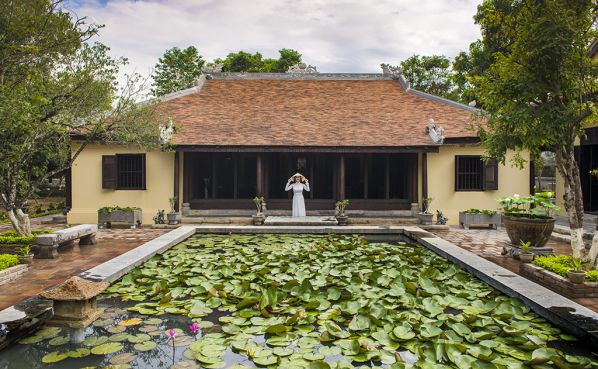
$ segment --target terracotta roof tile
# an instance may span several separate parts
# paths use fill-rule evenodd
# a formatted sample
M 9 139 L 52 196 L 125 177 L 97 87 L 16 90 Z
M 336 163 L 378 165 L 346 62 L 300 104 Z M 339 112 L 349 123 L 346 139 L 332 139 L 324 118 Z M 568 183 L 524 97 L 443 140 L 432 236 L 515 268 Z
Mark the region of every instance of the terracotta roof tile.
M 398 81 L 389 79 L 356 80 L 280 79 L 207 79 L 198 92 L 174 98 L 161 104 L 172 114 L 173 119 L 181 128 L 172 142 L 178 145 L 284 146 L 350 147 L 355 146 L 367 147 L 371 146 L 386 147 L 433 145 L 425 130 L 429 119 L 434 119 L 437 125 L 445 127 L 445 137 L 476 137 L 475 132 L 467 129 L 473 122 L 472 113 L 469 109 L 405 91 Z

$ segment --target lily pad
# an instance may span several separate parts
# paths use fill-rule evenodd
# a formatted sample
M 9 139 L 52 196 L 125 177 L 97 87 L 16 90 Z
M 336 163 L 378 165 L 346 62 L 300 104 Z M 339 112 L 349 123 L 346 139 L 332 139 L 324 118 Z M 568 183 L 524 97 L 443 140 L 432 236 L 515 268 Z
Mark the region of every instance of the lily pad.
M 91 349 L 91 353 L 95 355 L 105 355 L 114 353 L 119 351 L 123 349 L 123 345 L 119 343 L 115 342 L 111 342 L 102 344 L 96 346 Z
M 135 350 L 140 351 L 148 351 L 153 349 L 156 348 L 157 344 L 155 342 L 151 341 L 146 341 L 144 342 L 135 344 L 134 347 Z

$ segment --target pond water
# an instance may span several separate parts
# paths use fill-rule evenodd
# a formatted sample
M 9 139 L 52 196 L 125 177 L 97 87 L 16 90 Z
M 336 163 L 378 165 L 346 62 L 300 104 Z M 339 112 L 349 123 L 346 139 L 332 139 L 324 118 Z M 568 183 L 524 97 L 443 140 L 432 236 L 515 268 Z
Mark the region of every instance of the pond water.
M 397 242 L 372 242 L 356 236 L 266 235 L 196 235 L 132 271 L 108 289 L 98 304 L 105 309 L 103 316 L 85 331 L 85 341 L 79 345 L 70 344 L 67 330 L 47 327 L 0 353 L 0 369 L 53 368 L 77 369 L 84 368 L 173 368 L 335 368 L 581 368 L 598 367 L 591 352 L 535 314 L 518 299 L 509 298 L 422 246 Z M 198 331 L 194 333 L 189 327 L 196 323 Z

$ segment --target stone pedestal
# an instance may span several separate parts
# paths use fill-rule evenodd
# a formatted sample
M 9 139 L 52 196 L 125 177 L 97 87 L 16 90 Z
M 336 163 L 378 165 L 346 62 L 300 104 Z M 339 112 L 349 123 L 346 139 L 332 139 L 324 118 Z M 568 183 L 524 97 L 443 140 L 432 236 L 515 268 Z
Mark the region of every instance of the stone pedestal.
M 182 215 L 185 217 L 189 216 L 190 212 L 190 203 L 184 203 L 183 202 L 181 212 L 182 210 Z

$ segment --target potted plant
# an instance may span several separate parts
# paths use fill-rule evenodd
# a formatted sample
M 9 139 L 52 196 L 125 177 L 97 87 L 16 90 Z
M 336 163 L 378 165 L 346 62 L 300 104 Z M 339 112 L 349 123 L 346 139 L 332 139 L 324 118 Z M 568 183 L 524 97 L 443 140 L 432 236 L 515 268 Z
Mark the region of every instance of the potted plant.
M 26 245 L 20 248 L 19 263 L 24 264 L 32 264 L 34 255 L 31 251 L 31 249 L 30 245 Z
M 256 196 L 253 200 L 254 203 L 256 207 L 257 212 L 256 214 L 252 216 L 253 224 L 256 225 L 263 225 L 265 220 L 264 210 L 264 206 L 265 202 L 264 197 L 260 197 Z
M 585 272 L 582 268 L 582 262 L 580 258 L 575 258 L 575 256 L 572 260 L 572 269 L 568 270 L 568 277 L 569 281 L 575 284 L 583 284 L 585 281 Z
M 469 225 L 488 225 L 497 229 L 498 229 L 501 223 L 501 215 L 494 210 L 482 210 L 474 208 L 459 212 L 459 223 L 463 229 L 469 229 Z
M 422 212 L 418 213 L 418 216 L 420 220 L 421 224 L 428 225 L 432 224 L 434 214 L 430 212 L 430 206 L 433 199 L 431 198 L 424 198 L 422 201 Z
M 546 244 L 550 237 L 554 228 L 555 220 L 552 216 L 552 212 L 561 208 L 553 204 L 552 199 L 555 193 L 549 192 L 543 192 L 527 196 L 512 195 L 497 200 L 503 212 L 503 220 L 508 236 L 513 244 L 519 244 L 522 239 L 525 242 L 529 242 L 537 247 L 542 247 Z
M 340 226 L 348 225 L 348 221 L 349 217 L 345 214 L 345 210 L 346 208 L 349 204 L 350 203 L 348 199 L 343 199 L 336 202 L 335 211 L 335 216 L 337 221 Z
M 530 245 L 531 247 L 531 242 L 525 242 L 521 239 L 520 242 L 522 250 L 519 255 L 520 260 L 524 263 L 530 263 L 533 261 L 534 255 L 533 253 L 529 251 Z
M 179 223 L 181 218 L 180 213 L 175 210 L 176 205 L 178 200 L 177 197 L 170 197 L 169 200 L 170 210 L 168 214 L 167 213 L 168 224 L 171 225 L 175 225 Z
M 110 228 L 113 222 L 123 223 L 127 223 L 131 228 L 139 227 L 141 225 L 142 217 L 142 212 L 140 208 L 134 207 L 128 207 L 113 206 L 109 207 L 105 207 L 98 209 L 98 223 L 99 227 L 105 227 Z

